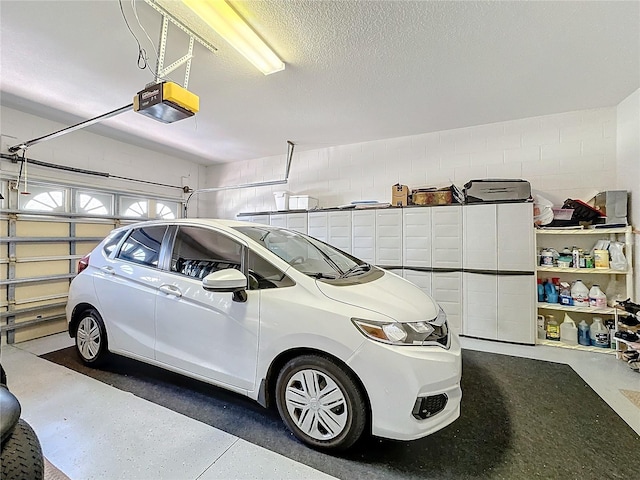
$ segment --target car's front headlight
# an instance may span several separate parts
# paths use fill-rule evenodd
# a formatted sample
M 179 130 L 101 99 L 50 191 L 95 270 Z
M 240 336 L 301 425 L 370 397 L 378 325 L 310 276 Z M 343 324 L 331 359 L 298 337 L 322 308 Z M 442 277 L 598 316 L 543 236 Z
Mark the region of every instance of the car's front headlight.
M 448 331 L 445 312 L 441 308 L 435 319 L 427 321 L 409 322 L 403 323 L 392 321 L 378 321 L 356 318 L 351 319 L 355 326 L 366 336 L 371 339 L 385 343 L 400 345 L 420 345 L 437 343 L 441 346 L 448 346 Z

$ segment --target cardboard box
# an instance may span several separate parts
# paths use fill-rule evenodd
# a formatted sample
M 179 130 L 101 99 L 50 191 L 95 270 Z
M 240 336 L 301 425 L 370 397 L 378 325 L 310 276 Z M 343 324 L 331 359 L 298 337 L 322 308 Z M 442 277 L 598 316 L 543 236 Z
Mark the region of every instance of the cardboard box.
M 392 186 L 392 193 L 391 206 L 408 206 L 409 189 L 407 185 L 396 184 Z

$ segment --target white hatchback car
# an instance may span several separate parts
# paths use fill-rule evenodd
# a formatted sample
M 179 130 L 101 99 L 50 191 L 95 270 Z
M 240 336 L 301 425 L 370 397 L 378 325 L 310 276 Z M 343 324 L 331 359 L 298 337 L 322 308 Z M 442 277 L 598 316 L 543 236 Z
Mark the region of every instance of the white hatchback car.
M 187 219 L 140 223 L 115 230 L 79 263 L 78 274 L 72 282 L 66 311 L 70 335 L 76 339 L 77 352 L 85 364 L 98 366 L 111 351 L 244 394 L 266 407 L 275 404 L 285 424 L 302 441 L 317 448 L 347 449 L 366 431 L 376 436 L 404 440 L 421 438 L 447 426 L 460 416 L 461 351 L 457 337 L 448 327 L 445 313 L 429 296 L 399 276 L 367 264 L 331 246 L 310 237 L 281 228 L 236 221 Z

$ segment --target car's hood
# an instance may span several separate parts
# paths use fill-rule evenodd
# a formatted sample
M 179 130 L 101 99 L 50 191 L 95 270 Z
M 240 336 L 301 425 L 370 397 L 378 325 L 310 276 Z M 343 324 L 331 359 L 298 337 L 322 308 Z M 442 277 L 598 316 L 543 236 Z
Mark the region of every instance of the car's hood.
M 386 272 L 383 276 L 367 283 L 344 286 L 338 286 L 325 282 L 317 281 L 317 286 L 323 294 L 332 299 L 343 303 L 374 311 L 400 322 L 409 322 L 434 319 L 438 312 L 438 306 L 433 299 L 411 283 L 390 273 Z

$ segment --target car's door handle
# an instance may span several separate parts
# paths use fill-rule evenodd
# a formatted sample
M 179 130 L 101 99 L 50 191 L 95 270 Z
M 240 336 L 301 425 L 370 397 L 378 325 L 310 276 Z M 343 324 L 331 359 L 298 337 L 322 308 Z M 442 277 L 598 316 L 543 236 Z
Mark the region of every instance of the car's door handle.
M 172 295 L 177 297 L 181 297 L 183 295 L 182 294 L 181 290 L 177 287 L 173 285 L 166 284 L 159 287 L 159 291 L 168 295 Z
M 114 275 L 115 273 L 114 268 L 110 266 L 105 266 L 101 268 L 102 271 L 109 274 Z

